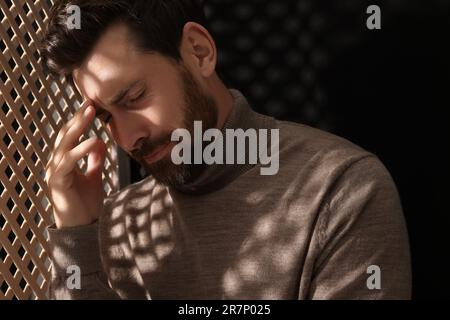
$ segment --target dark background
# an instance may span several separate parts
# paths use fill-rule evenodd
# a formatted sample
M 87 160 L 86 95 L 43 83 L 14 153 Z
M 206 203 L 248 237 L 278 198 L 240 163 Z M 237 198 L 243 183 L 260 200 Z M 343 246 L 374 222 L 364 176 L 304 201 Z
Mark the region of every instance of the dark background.
M 304 123 L 342 136 L 378 155 L 391 173 L 399 189 L 409 232 L 412 255 L 413 277 L 413 299 L 449 298 L 450 279 L 447 262 L 450 254 L 450 222 L 448 204 L 450 172 L 450 118 L 448 114 L 450 85 L 450 0 L 401 0 L 379 1 L 351 0 L 260 0 L 246 1 L 226 0 L 206 0 L 206 12 L 210 22 L 208 28 L 215 40 L 219 51 L 218 72 L 228 87 L 241 90 L 256 111 L 281 119 Z M 382 30 L 368 30 L 366 26 L 367 7 L 373 3 L 381 7 Z M 132 182 L 143 179 L 138 165 L 132 161 Z

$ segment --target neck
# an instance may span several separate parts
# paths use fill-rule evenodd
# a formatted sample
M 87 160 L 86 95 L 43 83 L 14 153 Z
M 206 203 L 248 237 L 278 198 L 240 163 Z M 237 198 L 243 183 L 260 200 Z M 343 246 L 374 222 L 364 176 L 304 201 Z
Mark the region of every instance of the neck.
M 228 94 L 231 98 L 231 105 L 222 104 L 221 111 L 222 117 L 220 123 L 220 130 L 225 137 L 227 129 L 238 129 L 246 130 L 251 128 L 256 130 L 261 129 L 270 129 L 274 126 L 273 119 L 259 114 L 253 111 L 242 93 L 235 89 L 229 89 L 222 102 L 226 101 Z M 194 194 L 199 195 L 213 192 L 222 188 L 242 174 L 256 165 L 250 163 L 240 164 L 228 164 L 215 164 L 207 165 L 203 171 L 194 181 L 190 181 L 182 185 L 178 185 L 170 188 L 173 193 Z M 223 152 L 226 155 L 226 146 L 225 144 Z
M 215 75 L 210 88 L 211 91 L 218 110 L 218 119 L 217 128 L 221 130 L 224 126 L 230 114 L 233 107 L 233 98 L 230 92 L 223 82 L 219 79 L 217 75 Z

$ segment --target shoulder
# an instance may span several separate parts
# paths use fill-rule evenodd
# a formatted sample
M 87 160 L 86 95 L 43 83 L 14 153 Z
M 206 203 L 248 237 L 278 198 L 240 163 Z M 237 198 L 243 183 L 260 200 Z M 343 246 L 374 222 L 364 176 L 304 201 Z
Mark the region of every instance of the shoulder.
M 327 197 L 333 196 L 339 198 L 345 194 L 350 198 L 352 192 L 369 188 L 372 192 L 379 191 L 386 193 L 395 193 L 396 189 L 390 174 L 380 159 L 374 154 L 343 138 L 327 132 L 304 125 L 285 121 L 276 121 L 276 126 L 279 130 L 280 139 L 279 154 L 279 172 L 281 180 L 296 180 L 305 189 L 320 193 Z
M 379 161 L 375 155 L 350 141 L 346 139 L 325 131 L 301 124 L 285 121 L 275 120 L 275 126 L 279 131 L 279 147 L 280 169 L 290 170 L 310 172 L 308 174 L 315 173 L 327 176 L 333 175 L 336 177 L 354 164 L 360 161 Z
M 366 156 L 370 153 L 361 147 L 346 139 L 326 131 L 308 126 L 303 124 L 286 121 L 276 120 L 276 126 L 280 131 L 280 149 L 283 150 L 292 149 L 301 150 L 302 154 L 306 156 L 315 157 L 321 155 L 325 156 L 331 153 L 337 157 L 360 156 Z

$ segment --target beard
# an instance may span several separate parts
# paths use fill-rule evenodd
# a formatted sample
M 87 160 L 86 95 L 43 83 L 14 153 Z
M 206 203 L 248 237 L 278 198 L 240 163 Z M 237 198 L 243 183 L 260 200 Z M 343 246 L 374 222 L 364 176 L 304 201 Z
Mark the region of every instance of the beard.
M 142 159 L 146 155 L 151 153 L 158 148 L 172 142 L 171 137 L 172 132 L 167 132 L 155 141 L 144 141 L 139 151 L 139 155 L 133 157 L 141 164 L 147 174 L 153 176 L 157 182 L 165 185 L 174 187 L 189 183 L 199 177 L 204 170 L 206 166 L 205 164 L 185 164 L 175 165 L 171 159 L 170 153 L 160 160 L 151 164 Z M 193 138 L 194 125 L 194 121 L 202 121 L 202 126 L 204 131 L 217 126 L 218 118 L 218 113 L 217 106 L 212 97 L 202 92 L 200 87 L 190 72 L 184 65 L 180 64 L 178 68 L 182 83 L 183 97 L 182 117 L 183 121 L 182 128 L 187 129 Z M 191 139 L 191 155 L 194 155 L 193 139 Z M 202 153 L 205 146 L 206 145 L 202 145 Z

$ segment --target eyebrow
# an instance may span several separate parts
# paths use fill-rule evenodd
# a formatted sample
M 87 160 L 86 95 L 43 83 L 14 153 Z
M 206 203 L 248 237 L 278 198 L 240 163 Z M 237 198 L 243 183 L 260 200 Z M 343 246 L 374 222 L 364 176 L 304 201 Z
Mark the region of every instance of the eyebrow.
M 124 89 L 123 89 L 117 94 L 109 101 L 109 105 L 117 105 L 126 97 L 130 90 L 140 83 L 141 81 L 140 82 L 139 80 L 132 83 Z

